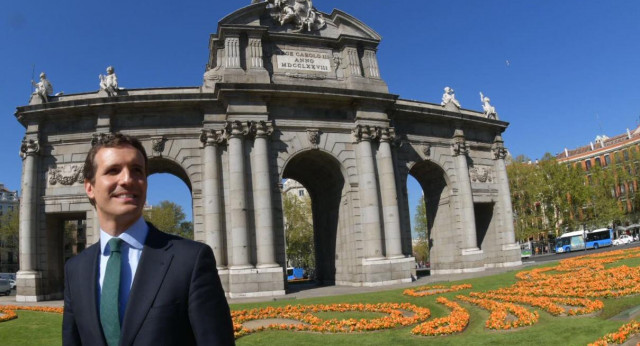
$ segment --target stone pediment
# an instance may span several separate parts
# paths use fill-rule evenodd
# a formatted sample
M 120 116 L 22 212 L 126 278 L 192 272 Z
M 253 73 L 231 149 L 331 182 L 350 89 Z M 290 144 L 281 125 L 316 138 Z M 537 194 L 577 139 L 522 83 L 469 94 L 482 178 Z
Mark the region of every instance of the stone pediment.
M 234 12 L 220 20 L 216 34 L 211 34 L 209 59 L 204 77 L 203 91 L 214 91 L 218 83 L 235 83 L 284 84 L 304 86 L 316 86 L 388 93 L 388 87 L 381 77 L 377 60 L 377 48 L 381 38 L 375 31 L 354 17 L 335 8 L 329 15 L 310 6 L 311 2 L 303 0 L 270 0 L 249 5 Z

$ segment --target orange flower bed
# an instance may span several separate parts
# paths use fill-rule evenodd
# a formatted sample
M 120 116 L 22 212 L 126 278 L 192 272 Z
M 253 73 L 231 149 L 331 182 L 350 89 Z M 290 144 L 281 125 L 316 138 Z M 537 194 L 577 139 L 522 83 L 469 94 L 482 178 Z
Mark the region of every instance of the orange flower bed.
M 604 305 L 601 301 L 582 298 L 569 298 L 547 297 L 530 296 L 508 295 L 502 295 L 491 293 L 485 293 L 471 292 L 470 296 L 484 299 L 488 299 L 516 303 L 520 303 L 540 308 L 555 316 L 566 315 L 577 315 L 588 314 L 602 309 Z M 566 310 L 557 304 L 572 306 L 582 306 L 582 308 Z
M 463 284 L 461 285 L 454 285 L 450 287 L 445 286 L 441 285 L 422 286 L 410 289 L 404 290 L 402 294 L 415 297 L 421 297 L 450 292 L 463 290 L 472 288 L 472 285 L 468 284 Z
M 452 310 L 448 316 L 432 320 L 421 324 L 412 329 L 412 334 L 433 336 L 438 335 L 447 335 L 462 332 L 468 325 L 470 316 L 467 311 L 458 304 L 443 297 L 438 297 L 437 302 L 446 306 Z
M 505 303 L 487 299 L 473 298 L 460 295 L 455 298 L 474 304 L 481 307 L 491 312 L 489 319 L 486 321 L 485 326 L 490 329 L 502 330 L 506 330 L 534 324 L 538 321 L 539 315 L 537 311 L 532 312 L 521 306 L 510 303 Z M 515 316 L 515 320 L 510 320 L 509 315 Z
M 371 331 L 394 328 L 400 326 L 406 326 L 425 321 L 430 315 L 430 309 L 407 303 L 380 303 L 378 304 L 352 304 L 310 305 L 306 306 L 298 305 L 289 305 L 281 307 L 269 307 L 244 310 L 232 311 L 234 330 L 236 338 L 253 332 L 265 330 L 285 330 L 338 333 Z M 349 311 L 375 312 L 389 315 L 373 319 L 332 319 L 326 320 L 313 315 L 319 312 L 346 312 Z M 275 319 L 273 318 L 298 320 L 302 323 L 282 324 L 272 324 L 254 329 L 250 329 L 243 326 L 243 322 L 262 319 Z M 412 317 L 404 314 L 408 311 L 413 312 Z
M 0 305 L 0 313 L 3 313 L 4 315 L 0 317 L 0 322 L 8 321 L 17 318 L 17 313 L 16 315 L 15 310 L 21 310 L 41 312 L 47 312 L 63 314 L 63 307 L 46 307 L 30 306 L 8 305 Z
M 589 344 L 589 346 L 606 346 L 612 344 L 622 344 L 627 340 L 629 336 L 640 333 L 640 322 L 634 320 L 620 327 L 617 332 L 610 333 L 599 339 L 593 343 Z

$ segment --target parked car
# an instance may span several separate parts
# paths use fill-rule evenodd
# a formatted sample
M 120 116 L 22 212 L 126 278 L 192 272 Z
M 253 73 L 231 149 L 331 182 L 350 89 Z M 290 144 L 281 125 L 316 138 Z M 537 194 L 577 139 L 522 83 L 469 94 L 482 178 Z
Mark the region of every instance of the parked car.
M 11 285 L 9 280 L 7 279 L 0 279 L 0 293 L 2 293 L 8 296 L 9 295 L 11 294 Z
M 613 245 L 619 245 L 628 244 L 632 242 L 633 242 L 633 238 L 629 235 L 623 234 L 625 235 L 621 235 L 619 238 L 615 239 L 612 241 Z

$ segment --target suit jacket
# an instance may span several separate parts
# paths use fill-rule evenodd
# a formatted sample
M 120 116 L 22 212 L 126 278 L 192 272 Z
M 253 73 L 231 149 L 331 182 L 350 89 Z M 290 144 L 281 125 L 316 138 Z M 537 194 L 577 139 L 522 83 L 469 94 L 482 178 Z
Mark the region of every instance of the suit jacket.
M 216 264 L 211 248 L 207 245 L 164 233 L 149 224 L 149 230 L 131 289 L 128 303 L 122 324 L 120 345 L 234 345 L 234 336 L 230 312 L 216 268 Z M 100 244 L 96 243 L 66 262 L 65 270 L 64 311 L 62 332 L 64 345 L 106 345 L 99 317 L 98 286 Z

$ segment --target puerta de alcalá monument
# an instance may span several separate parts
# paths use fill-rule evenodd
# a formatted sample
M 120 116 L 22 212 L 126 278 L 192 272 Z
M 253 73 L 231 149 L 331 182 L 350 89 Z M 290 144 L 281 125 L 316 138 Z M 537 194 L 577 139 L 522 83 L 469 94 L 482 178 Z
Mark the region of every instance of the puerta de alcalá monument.
M 85 156 L 93 144 L 112 133 L 119 132 L 140 138 L 149 155 L 149 173 L 170 173 L 183 180 L 192 194 L 194 239 L 212 246 L 226 294 L 230 297 L 274 296 L 286 293 L 286 251 L 281 192 L 283 179 L 294 179 L 306 187 L 312 200 L 317 280 L 330 285 L 375 286 L 411 281 L 415 271 L 406 185 L 409 174 L 421 184 L 426 204 L 432 275 L 469 272 L 521 264 L 519 247 L 515 240 L 505 160 L 506 151 L 501 135 L 509 124 L 499 119 L 487 96 L 481 95 L 483 112 L 462 109 L 451 87 L 445 88 L 443 95 L 433 95 L 434 103 L 405 100 L 389 92 L 375 56 L 381 39 L 373 29 L 341 10 L 323 13 L 304 0 L 272 0 L 253 3 L 219 20 L 217 32 L 210 36 L 208 61 L 201 85 L 181 88 L 123 89 L 117 84 L 117 66 L 110 66 L 96 83 L 96 92 L 53 96 L 52 84 L 43 73 L 28 105 L 17 107 L 16 118 L 27 129 L 20 152 L 23 159 L 20 246 L 17 301 L 33 301 L 62 298 L 64 285 L 64 223 L 72 219 L 81 225 L 73 236 L 77 250 L 100 240 L 96 212 L 85 195 L 82 172 Z

